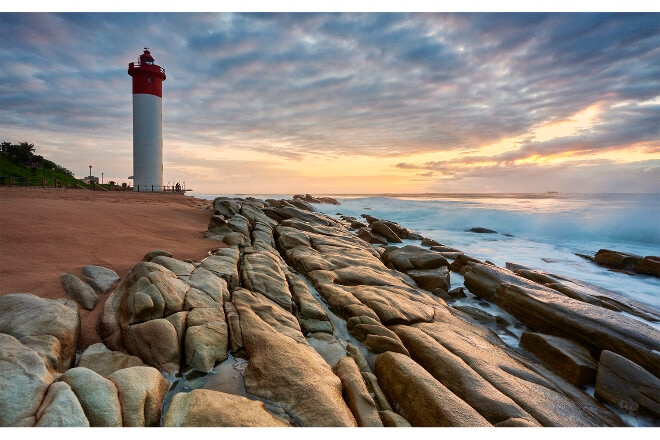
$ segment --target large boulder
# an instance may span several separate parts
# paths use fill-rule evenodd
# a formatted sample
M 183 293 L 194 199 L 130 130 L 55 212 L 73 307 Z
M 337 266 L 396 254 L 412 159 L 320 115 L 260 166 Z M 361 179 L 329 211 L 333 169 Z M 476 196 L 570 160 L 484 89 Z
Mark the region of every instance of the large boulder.
M 52 372 L 47 366 L 41 356 L 34 350 L 22 344 L 19 340 L 12 336 L 4 333 L 0 333 L 0 390 L 0 426 L 6 427 L 17 426 L 33 426 L 36 422 L 35 415 L 50 385 L 54 379 Z
M 375 221 L 370 224 L 371 229 L 373 232 L 382 236 L 389 242 L 396 243 L 402 243 L 401 239 L 388 225 L 383 222 L 379 221 Z
M 105 345 L 101 343 L 91 345 L 82 353 L 78 362 L 77 367 L 83 367 L 93 371 L 106 378 L 113 373 L 118 370 L 135 366 L 145 366 L 139 357 L 130 355 L 122 352 L 109 350 Z
M 37 422 L 35 426 L 40 427 L 90 427 L 89 422 L 79 401 L 69 385 L 64 382 L 53 382 L 49 388 L 47 393 L 36 415 Z
M 660 379 L 647 371 L 640 366 L 626 358 L 610 351 L 604 350 L 601 355 L 596 381 L 595 394 L 596 398 L 618 407 L 629 414 L 647 414 L 654 418 L 656 422 L 660 422 Z
M 292 312 L 292 300 L 291 293 L 287 286 L 285 274 L 281 267 L 285 264 L 275 250 L 271 252 L 245 253 L 243 261 L 241 275 L 243 285 L 246 289 L 263 294 L 288 312 Z
M 218 307 L 212 308 L 195 308 L 188 314 L 187 321 L 187 329 L 185 335 L 185 359 L 187 367 L 209 372 L 218 362 L 224 361 L 228 356 L 229 337 L 227 325 L 222 305 L 218 305 Z
M 78 367 L 67 370 L 61 377 L 60 380 L 67 383 L 71 388 L 80 403 L 91 427 L 118 427 L 122 426 L 122 421 L 121 408 L 117 389 L 113 382 L 105 378 L 92 370 L 82 367 Z
M 24 344 L 36 350 L 47 363 L 52 370 L 62 372 L 71 367 L 74 361 L 80 330 L 80 319 L 78 308 L 72 300 L 55 300 L 45 299 L 29 293 L 11 293 L 0 296 L 0 332 L 13 336 Z
M 402 416 L 414 426 L 423 427 L 445 427 L 449 426 L 466 427 L 483 427 L 492 426 L 489 422 L 470 406 L 454 394 L 417 363 L 409 357 L 398 353 L 386 352 L 377 356 L 375 363 L 375 372 L 383 390 Z
M 168 427 L 285 427 L 290 425 L 274 416 L 266 410 L 263 402 L 252 400 L 241 396 L 205 389 L 196 389 L 186 393 L 178 393 L 173 396 L 163 421 L 163 426 Z
M 169 387 L 169 383 L 156 368 L 145 366 L 137 366 L 116 371 L 108 377 L 117 387 L 122 414 L 123 426 L 130 427 L 136 427 L 159 426 L 164 399 Z
M 387 266 L 403 272 L 407 272 L 411 270 L 417 270 L 436 269 L 440 267 L 445 267 L 449 265 L 448 261 L 439 253 L 413 245 L 408 245 L 401 247 L 397 247 L 393 246 L 386 248 L 382 255 L 382 260 Z

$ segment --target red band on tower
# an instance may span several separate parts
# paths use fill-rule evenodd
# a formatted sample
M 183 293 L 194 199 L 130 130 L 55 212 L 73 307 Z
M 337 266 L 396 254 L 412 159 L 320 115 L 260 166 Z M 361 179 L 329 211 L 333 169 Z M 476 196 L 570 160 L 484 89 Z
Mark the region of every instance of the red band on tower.
M 133 86 L 133 94 L 148 94 L 160 97 L 162 98 L 162 82 L 166 79 L 165 70 L 154 63 L 154 59 L 146 48 L 137 63 L 129 63 L 128 73 L 133 79 L 132 88 Z

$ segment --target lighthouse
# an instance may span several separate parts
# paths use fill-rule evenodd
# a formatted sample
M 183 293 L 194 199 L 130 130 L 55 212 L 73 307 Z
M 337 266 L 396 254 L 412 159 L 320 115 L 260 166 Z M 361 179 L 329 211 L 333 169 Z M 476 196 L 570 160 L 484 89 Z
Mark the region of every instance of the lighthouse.
M 133 181 L 134 191 L 163 191 L 163 158 L 162 149 L 163 145 L 162 132 L 162 82 L 166 79 L 165 70 L 156 64 L 149 50 L 145 48 L 137 63 L 129 62 L 128 73 L 132 78 L 133 108 Z

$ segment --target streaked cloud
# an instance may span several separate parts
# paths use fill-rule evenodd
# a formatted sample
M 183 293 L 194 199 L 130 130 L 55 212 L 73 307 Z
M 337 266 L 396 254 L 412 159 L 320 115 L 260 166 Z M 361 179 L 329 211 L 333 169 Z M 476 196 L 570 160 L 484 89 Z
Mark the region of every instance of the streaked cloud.
M 621 175 L 619 191 L 658 190 L 647 176 L 657 179 L 660 138 L 660 14 L 652 13 L 489 13 L 273 13 L 269 14 L 109 13 L 1 13 L 2 62 L 0 66 L 0 131 L 4 140 L 35 142 L 39 152 L 83 176 L 92 162 L 118 178 L 131 174 L 132 128 L 131 84 L 126 69 L 146 45 L 167 73 L 163 97 L 166 180 L 188 174 L 190 185 L 204 191 L 241 192 L 236 167 L 251 171 L 250 188 L 290 188 L 289 192 L 309 192 L 311 186 L 326 192 L 361 192 L 381 186 L 383 192 L 405 192 L 498 190 L 517 186 L 522 191 L 543 190 L 557 183 L 593 178 L 584 191 L 611 187 L 606 176 Z M 634 185 L 634 173 L 648 184 Z

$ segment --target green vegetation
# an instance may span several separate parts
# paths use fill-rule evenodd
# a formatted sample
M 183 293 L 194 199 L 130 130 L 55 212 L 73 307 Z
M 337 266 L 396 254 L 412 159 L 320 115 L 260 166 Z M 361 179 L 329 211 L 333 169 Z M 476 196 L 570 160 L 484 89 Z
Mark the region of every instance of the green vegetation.
M 71 171 L 35 153 L 34 144 L 26 142 L 15 144 L 3 141 L 0 145 L 0 185 L 8 185 L 11 177 L 11 184 L 22 186 L 29 184 L 31 186 L 49 186 L 74 187 L 78 185 L 89 187 L 81 179 L 76 179 Z

